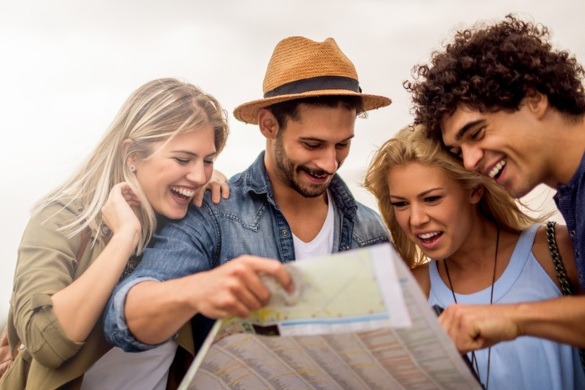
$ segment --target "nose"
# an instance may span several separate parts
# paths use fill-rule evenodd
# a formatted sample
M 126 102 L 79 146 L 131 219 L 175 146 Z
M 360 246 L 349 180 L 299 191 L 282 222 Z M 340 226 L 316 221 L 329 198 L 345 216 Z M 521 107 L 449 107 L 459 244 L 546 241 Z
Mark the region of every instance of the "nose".
M 199 186 L 205 185 L 209 180 L 211 176 L 211 171 L 207 168 L 203 162 L 199 162 L 194 164 L 188 172 L 186 178 L 191 182 Z
M 479 163 L 483 157 L 483 153 L 479 147 L 475 146 L 465 145 L 461 145 L 461 151 L 463 160 L 463 164 L 466 169 L 470 171 L 479 171 Z
M 319 157 L 316 164 L 318 168 L 328 172 L 328 173 L 332 174 L 336 172 L 338 168 L 339 164 L 338 160 L 337 151 L 335 147 L 329 147 L 331 148 L 324 149 Z
M 410 222 L 411 226 L 418 227 L 422 226 L 429 221 L 429 217 L 426 211 L 424 206 L 414 203 L 410 204 Z

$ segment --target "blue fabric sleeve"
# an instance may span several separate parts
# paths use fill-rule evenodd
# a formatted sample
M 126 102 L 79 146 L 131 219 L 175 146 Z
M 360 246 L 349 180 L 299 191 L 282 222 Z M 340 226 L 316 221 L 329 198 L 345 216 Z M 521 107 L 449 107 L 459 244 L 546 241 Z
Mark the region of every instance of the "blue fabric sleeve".
M 129 352 L 142 351 L 158 346 L 145 344 L 134 338 L 126 322 L 125 315 L 125 307 L 126 297 L 131 288 L 137 284 L 146 281 L 157 281 L 161 282 L 182 277 L 211 269 L 216 261 L 219 244 L 217 224 L 207 204 L 200 209 L 191 206 L 187 215 L 183 220 L 168 222 L 153 238 L 153 245 L 145 249 L 142 260 L 134 271 L 115 288 L 106 308 L 104 319 L 104 331 L 106 339 L 111 343 Z
M 104 321 L 104 331 L 107 341 L 121 348 L 127 352 L 138 352 L 154 348 L 158 345 L 153 345 L 145 344 L 134 338 L 127 325 L 124 310 L 125 300 L 129 290 L 135 285 L 142 282 L 155 280 L 151 278 L 135 278 L 129 283 L 124 283 L 118 286 L 111 298 L 108 304 L 108 309 L 106 317 Z

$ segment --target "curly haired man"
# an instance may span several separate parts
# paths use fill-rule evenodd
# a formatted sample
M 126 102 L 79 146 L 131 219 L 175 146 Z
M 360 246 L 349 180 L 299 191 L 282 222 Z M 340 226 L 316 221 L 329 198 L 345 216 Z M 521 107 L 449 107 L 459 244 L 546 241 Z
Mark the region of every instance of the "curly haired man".
M 511 14 L 495 24 L 477 24 L 472 28 L 459 31 L 443 51 L 434 53 L 429 65 L 417 65 L 413 71 L 416 80 L 405 83 L 405 88 L 413 94 L 415 123 L 426 125 L 429 136 L 440 140 L 448 150 L 459 156 L 467 169 L 492 178 L 514 197 L 522 197 L 541 183 L 556 189 L 555 201 L 566 222 L 573 245 L 579 280 L 573 281 L 576 288 L 585 286 L 585 92 L 583 84 L 584 69 L 569 52 L 554 49 L 549 41 L 550 33 L 546 26 L 520 20 Z M 565 297 L 552 300 L 518 305 L 476 306 L 451 305 L 440 319 L 461 352 L 487 347 L 495 343 L 525 335 L 541 337 L 585 347 L 585 297 Z

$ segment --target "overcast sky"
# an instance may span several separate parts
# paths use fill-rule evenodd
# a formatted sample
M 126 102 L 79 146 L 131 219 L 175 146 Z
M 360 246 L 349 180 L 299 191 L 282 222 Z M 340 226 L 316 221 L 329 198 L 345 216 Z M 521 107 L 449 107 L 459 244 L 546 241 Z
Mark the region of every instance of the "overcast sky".
M 230 114 L 231 134 L 226 148 L 215 165 L 229 176 L 247 166 L 264 147 L 264 139 L 254 125 L 244 125 L 231 117 L 232 109 L 241 103 L 261 97 L 264 73 L 274 45 L 285 36 L 300 35 L 319 41 L 332 36 L 357 67 L 363 92 L 389 96 L 394 101 L 391 106 L 370 113 L 368 119 L 359 119 L 350 155 L 340 171 L 360 201 L 376 208 L 373 198 L 359 185 L 368 162 L 378 146 L 410 121 L 410 100 L 401 83 L 409 79 L 412 65 L 426 62 L 434 49 L 440 49 L 442 41 L 450 38 L 455 30 L 481 19 L 499 19 L 510 12 L 547 25 L 552 31 L 554 44 L 570 51 L 583 63 L 585 59 L 585 30 L 582 26 L 585 4 L 582 0 L 522 1 L 499 0 L 483 1 L 461 0 L 345 0 L 246 1 L 113 0 L 87 1 L 79 0 L 0 1 L 0 105 L 3 145 L 0 161 L 2 184 L 0 209 L 0 323 L 6 314 L 19 241 L 33 203 L 68 175 L 91 150 L 131 91 L 150 80 L 163 77 L 175 77 L 196 84 L 219 99 Z M 531 205 L 551 209 L 549 198 L 555 192 L 545 189 L 529 198 Z

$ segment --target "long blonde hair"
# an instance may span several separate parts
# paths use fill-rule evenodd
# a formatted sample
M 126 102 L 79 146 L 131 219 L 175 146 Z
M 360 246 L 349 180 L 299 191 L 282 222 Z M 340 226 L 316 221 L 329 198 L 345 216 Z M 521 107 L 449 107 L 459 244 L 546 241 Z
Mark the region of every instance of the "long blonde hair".
M 479 186 L 483 186 L 485 190 L 478 206 L 481 215 L 488 220 L 497 224 L 502 228 L 518 232 L 525 230 L 534 223 L 542 222 L 545 218 L 534 218 L 526 214 L 521 210 L 519 202 L 510 196 L 503 188 L 487 177 L 466 170 L 461 162 L 445 151 L 439 142 L 428 138 L 423 127 L 424 126 L 408 126 L 400 130 L 395 137 L 385 142 L 375 154 L 367 170 L 364 185 L 376 198 L 381 215 L 390 232 L 393 241 L 398 251 L 409 267 L 413 268 L 427 261 L 425 254 L 406 235 L 397 222 L 390 200 L 388 181 L 389 172 L 394 168 L 414 162 L 443 169 L 450 177 L 459 182 L 464 189 L 471 190 Z
M 105 203 L 113 186 L 121 181 L 130 183 L 141 200 L 142 206 L 136 211 L 142 225 L 142 235 L 137 247 L 137 254 L 141 253 L 156 229 L 156 214 L 149 203 L 136 178 L 126 163 L 129 156 L 135 153 L 146 160 L 156 152 L 152 147 L 153 143 L 160 141 L 170 142 L 176 135 L 197 130 L 210 124 L 214 129 L 214 140 L 217 153 L 221 151 L 225 145 L 229 131 L 226 112 L 214 97 L 205 93 L 193 85 L 170 78 L 152 80 L 133 92 L 123 105 L 107 131 L 89 157 L 70 178 L 41 199 L 35 206 L 32 213 L 37 213 L 52 203 L 58 203 L 66 207 L 73 202 L 82 209 L 76 216 L 61 227 L 70 238 L 89 227 L 96 236 L 102 226 L 101 209 Z M 131 144 L 126 153 L 123 146 L 124 140 L 130 140 Z

